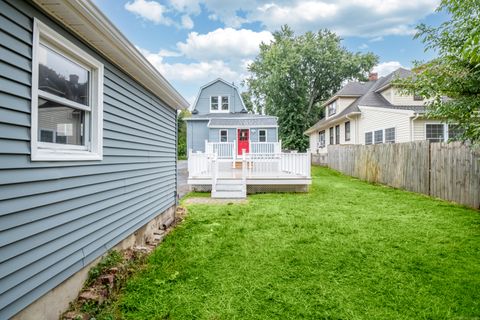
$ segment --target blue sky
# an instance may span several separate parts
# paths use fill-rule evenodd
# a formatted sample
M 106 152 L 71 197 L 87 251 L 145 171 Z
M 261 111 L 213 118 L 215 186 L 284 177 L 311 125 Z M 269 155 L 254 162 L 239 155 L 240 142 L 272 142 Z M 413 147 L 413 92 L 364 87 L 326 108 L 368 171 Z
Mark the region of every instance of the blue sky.
M 423 44 L 418 40 L 413 40 L 414 28 L 418 23 L 437 25 L 447 18 L 443 13 L 436 13 L 435 9 L 438 5 L 439 0 L 299 0 L 287 1 L 245 0 L 239 1 L 217 0 L 94 0 L 96 4 L 119 29 L 175 87 L 189 102 L 193 102 L 200 86 L 218 77 L 239 84 L 248 75 L 247 66 L 257 56 L 259 43 L 271 41 L 271 33 L 284 24 L 288 24 L 298 33 L 326 28 L 333 30 L 343 38 L 343 45 L 352 51 L 372 52 L 379 56 L 381 62 L 374 68 L 380 75 L 384 75 L 401 66 L 411 67 L 413 60 L 428 60 L 434 57 L 434 52 L 424 52 Z

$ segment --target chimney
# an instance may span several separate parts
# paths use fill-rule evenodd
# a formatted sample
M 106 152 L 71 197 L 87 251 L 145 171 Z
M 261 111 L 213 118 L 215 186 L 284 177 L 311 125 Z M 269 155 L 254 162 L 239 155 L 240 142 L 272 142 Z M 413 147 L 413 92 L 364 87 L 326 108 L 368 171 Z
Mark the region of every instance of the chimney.
M 369 81 L 374 81 L 378 80 L 378 73 L 375 73 L 371 72 L 370 74 L 369 72 Z

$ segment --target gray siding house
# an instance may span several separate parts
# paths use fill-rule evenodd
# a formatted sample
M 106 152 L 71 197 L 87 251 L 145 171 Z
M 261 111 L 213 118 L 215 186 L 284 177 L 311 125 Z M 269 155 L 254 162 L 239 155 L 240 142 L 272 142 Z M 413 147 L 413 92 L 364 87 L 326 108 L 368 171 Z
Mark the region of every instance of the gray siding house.
M 126 238 L 132 243 L 142 243 L 151 231 L 172 219 L 176 201 L 176 109 L 188 107 L 187 102 L 146 60 L 91 2 L 86 0 L 40 1 L 0 0 L 0 318 L 45 319 L 57 318 L 81 287 L 86 268 L 108 250 L 118 245 L 127 245 Z
M 187 123 L 187 148 L 193 152 L 205 152 L 208 147 L 208 143 L 235 143 L 235 154 L 241 155 L 243 149 L 250 153 L 255 147 L 255 143 L 278 143 L 278 126 L 276 117 L 252 114 L 248 113 L 236 86 L 222 79 L 219 78 L 201 87 L 194 104 L 191 117 L 186 119 Z

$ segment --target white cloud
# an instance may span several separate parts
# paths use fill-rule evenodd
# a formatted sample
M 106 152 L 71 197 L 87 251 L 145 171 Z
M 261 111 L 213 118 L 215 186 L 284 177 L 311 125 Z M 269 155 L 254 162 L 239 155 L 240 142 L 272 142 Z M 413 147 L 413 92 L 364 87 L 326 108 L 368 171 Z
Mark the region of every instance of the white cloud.
M 370 47 L 365 43 L 364 43 L 362 44 L 357 48 L 360 50 L 364 50 Z
M 384 62 L 379 64 L 373 68 L 373 72 L 377 72 L 379 77 L 387 75 L 392 72 L 401 67 L 402 67 L 401 63 L 397 61 L 390 61 L 388 62 Z
M 181 24 L 183 28 L 188 29 L 192 29 L 194 27 L 194 23 L 192 19 L 191 19 L 189 15 L 183 15 L 181 19 Z
M 185 42 L 180 42 L 177 44 L 178 50 L 188 57 L 199 60 L 213 60 L 218 59 L 235 60 L 247 57 L 255 56 L 259 51 L 259 46 L 261 42 L 269 43 L 273 38 L 272 34 L 267 31 L 256 32 L 251 30 L 243 29 L 237 30 L 230 28 L 222 29 L 220 28 L 206 34 L 199 34 L 196 32 L 191 32 Z
M 369 42 L 379 42 L 384 40 L 382 36 L 378 36 L 376 37 L 375 37 L 369 40 Z
M 172 25 L 173 21 L 169 18 L 165 16 L 167 9 L 166 7 L 155 1 L 143 0 L 133 0 L 133 2 L 127 2 L 125 5 L 125 9 L 137 15 L 146 20 L 151 21 L 157 24 Z
M 169 0 L 170 4 L 176 11 L 181 12 L 185 12 L 189 14 L 198 14 L 201 12 L 200 1 L 196 0 Z

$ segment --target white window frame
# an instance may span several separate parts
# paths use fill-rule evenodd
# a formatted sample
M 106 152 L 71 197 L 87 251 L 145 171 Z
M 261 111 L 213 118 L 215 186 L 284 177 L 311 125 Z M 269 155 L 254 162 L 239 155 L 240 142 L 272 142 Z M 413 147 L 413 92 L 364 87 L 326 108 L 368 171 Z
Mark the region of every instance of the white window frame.
M 211 96 L 210 97 L 209 103 L 210 105 L 210 112 L 213 113 L 229 113 L 230 111 L 230 96 L 228 95 L 221 95 L 215 96 L 217 95 L 213 95 Z M 212 97 L 217 97 L 218 101 L 218 110 L 213 110 L 212 107 Z M 226 110 L 222 110 L 222 98 L 225 97 L 228 99 L 228 109 Z
M 377 129 L 379 130 L 374 130 L 373 133 L 373 144 L 383 144 L 384 142 L 384 129 Z M 380 142 L 378 142 L 376 141 L 376 137 L 375 137 L 377 132 L 381 132 L 382 134 L 382 138 Z
M 268 141 L 267 130 L 265 129 L 259 129 L 258 132 L 258 142 L 261 143 L 267 143 Z M 260 141 L 260 132 L 263 131 L 265 132 L 265 141 Z
M 364 140 L 365 145 L 373 145 L 374 143 L 374 135 L 373 131 L 366 131 L 368 132 L 364 132 L 364 139 L 365 141 Z M 366 138 L 367 134 L 371 134 L 371 142 L 367 144 L 367 140 Z
M 425 140 L 429 141 L 431 141 L 427 139 L 427 125 L 442 125 L 443 127 L 443 140 L 441 141 L 445 142 L 448 141 L 449 137 L 448 136 L 448 125 L 447 125 L 444 123 L 427 122 L 424 126 L 425 134 Z
M 221 143 L 225 143 L 229 141 L 228 138 L 228 130 L 226 129 L 220 129 L 219 132 L 219 142 Z M 222 133 L 222 132 L 226 132 L 227 141 L 223 142 L 221 141 Z
M 78 161 L 103 160 L 103 90 L 104 68 L 103 64 L 36 18 L 34 18 L 33 30 L 32 71 L 31 125 L 31 161 Z M 39 92 L 38 84 L 39 70 L 39 61 L 38 56 L 40 43 L 80 65 L 89 69 L 90 73 L 90 100 L 89 107 L 43 91 Z M 38 141 L 38 102 L 39 94 L 46 99 L 60 103 L 70 107 L 87 111 L 90 115 L 88 123 L 85 123 L 85 145 L 81 146 L 42 142 Z
M 384 142 L 382 143 L 396 143 L 397 139 L 397 131 L 395 126 L 391 127 L 390 127 L 383 129 L 384 133 L 383 134 L 383 140 Z M 394 141 L 387 141 L 386 138 L 386 130 L 389 129 L 393 129 L 394 135 Z
M 322 130 L 318 132 L 318 148 L 322 148 L 321 149 L 325 148 L 326 144 L 326 130 Z M 322 144 L 322 140 L 321 138 L 323 134 L 323 142 Z
M 336 100 L 332 102 L 327 106 L 327 116 L 329 117 L 335 115 L 337 110 L 337 100 Z

